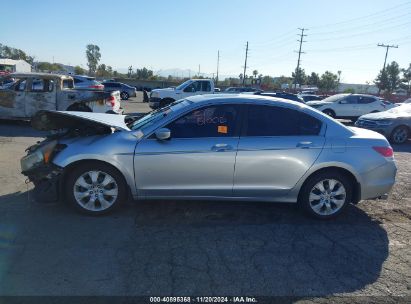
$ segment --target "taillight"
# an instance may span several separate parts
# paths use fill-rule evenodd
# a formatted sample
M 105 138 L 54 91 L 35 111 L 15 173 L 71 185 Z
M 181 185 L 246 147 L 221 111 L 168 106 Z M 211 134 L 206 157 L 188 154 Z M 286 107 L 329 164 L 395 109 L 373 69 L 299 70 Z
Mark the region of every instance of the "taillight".
M 373 149 L 380 154 L 385 157 L 392 157 L 393 155 L 393 150 L 391 146 L 374 146 Z
M 106 104 L 112 107 L 114 107 L 116 102 L 116 100 L 114 96 L 110 96 L 106 101 Z
M 104 85 L 93 85 L 89 86 L 89 88 L 96 89 L 104 89 Z

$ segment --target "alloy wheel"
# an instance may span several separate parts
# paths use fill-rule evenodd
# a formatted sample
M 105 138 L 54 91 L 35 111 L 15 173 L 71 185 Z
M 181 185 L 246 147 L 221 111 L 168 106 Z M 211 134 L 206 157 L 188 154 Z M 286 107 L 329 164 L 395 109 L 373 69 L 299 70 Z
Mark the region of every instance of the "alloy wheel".
M 396 143 L 403 143 L 407 140 L 408 134 L 407 130 L 404 128 L 400 127 L 395 130 L 392 136 L 393 141 Z
M 114 178 L 110 175 L 101 171 L 88 171 L 78 177 L 74 184 L 73 191 L 76 202 L 83 208 L 90 211 L 101 211 L 110 208 L 115 202 L 118 196 L 118 186 Z
M 344 206 L 347 194 L 344 185 L 339 181 L 335 179 L 324 179 L 315 184 L 311 190 L 309 196 L 309 203 L 311 208 L 316 214 L 321 215 L 331 215 L 337 212 Z

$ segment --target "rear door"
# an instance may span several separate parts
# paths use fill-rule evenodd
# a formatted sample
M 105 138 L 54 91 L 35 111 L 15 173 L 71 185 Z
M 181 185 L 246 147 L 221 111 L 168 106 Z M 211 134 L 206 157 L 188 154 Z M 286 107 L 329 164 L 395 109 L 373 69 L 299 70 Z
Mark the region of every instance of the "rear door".
M 268 105 L 248 105 L 245 120 L 245 124 L 240 136 L 234 176 L 234 196 L 241 197 L 281 197 L 289 192 L 312 165 L 320 154 L 325 141 L 321 121 L 305 113 L 284 107 Z
M 385 111 L 384 110 L 384 109 L 381 102 L 375 98 L 374 97 L 364 96 L 359 96 L 358 99 L 358 115 L 356 116 L 359 116 L 373 112 Z
M 28 82 L 28 90 L 26 91 L 25 106 L 25 113 L 27 117 L 33 116 L 37 111 L 42 110 L 57 110 L 56 105 L 56 85 L 52 79 L 42 78 L 31 78 Z
M 357 117 L 359 112 L 358 97 L 359 96 L 353 95 L 349 95 L 344 98 L 340 101 L 339 101 L 335 110 L 336 110 L 336 115 L 339 117 Z

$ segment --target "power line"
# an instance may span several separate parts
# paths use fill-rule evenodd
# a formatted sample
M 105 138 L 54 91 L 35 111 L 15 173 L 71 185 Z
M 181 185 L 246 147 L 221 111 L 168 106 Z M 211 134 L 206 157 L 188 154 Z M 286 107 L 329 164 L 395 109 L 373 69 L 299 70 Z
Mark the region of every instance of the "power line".
M 247 66 L 248 50 L 248 40 L 246 46 L 245 61 L 244 67 L 243 78 L 243 86 L 245 85 L 245 81 L 246 73 Z
M 294 83 L 294 89 L 296 89 L 298 75 L 300 74 L 299 70 L 300 60 L 301 53 L 305 53 L 301 51 L 302 47 L 302 43 L 307 41 L 305 41 L 303 40 L 304 36 L 308 36 L 304 34 L 304 31 L 309 29 L 301 28 L 299 28 L 300 31 L 301 29 L 301 34 L 299 34 L 300 37 L 299 44 L 300 42 L 299 46 L 298 57 L 297 66 L 295 74 Z
M 380 47 L 384 47 L 386 48 L 386 52 L 385 56 L 384 63 L 381 75 L 384 75 L 385 73 L 386 62 L 388 54 L 389 48 L 398 48 L 398 45 L 390 45 L 380 44 L 380 43 L 376 46 Z M 379 85 L 379 89 L 378 94 L 380 94 L 381 89 Z

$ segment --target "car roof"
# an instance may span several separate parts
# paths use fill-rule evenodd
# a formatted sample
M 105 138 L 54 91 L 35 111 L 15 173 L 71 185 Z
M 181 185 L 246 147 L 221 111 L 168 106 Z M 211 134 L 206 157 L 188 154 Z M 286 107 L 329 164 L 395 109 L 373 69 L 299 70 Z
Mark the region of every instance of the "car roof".
M 257 102 L 266 103 L 264 102 L 276 103 L 277 105 L 281 105 L 295 107 L 300 108 L 305 107 L 309 108 L 302 103 L 286 99 L 259 95 L 234 94 L 207 94 L 205 95 L 199 95 L 187 97 L 186 99 L 194 103 L 206 103 L 212 101 L 217 103 L 219 102 L 223 103 L 229 101 L 236 103 L 244 103 Z
M 72 76 L 70 75 L 55 74 L 45 73 L 32 72 L 34 73 L 29 72 L 31 73 L 13 73 L 6 75 L 9 79 L 9 77 L 15 78 L 14 77 L 18 78 L 29 77 L 33 77 L 50 78 L 68 78 Z

